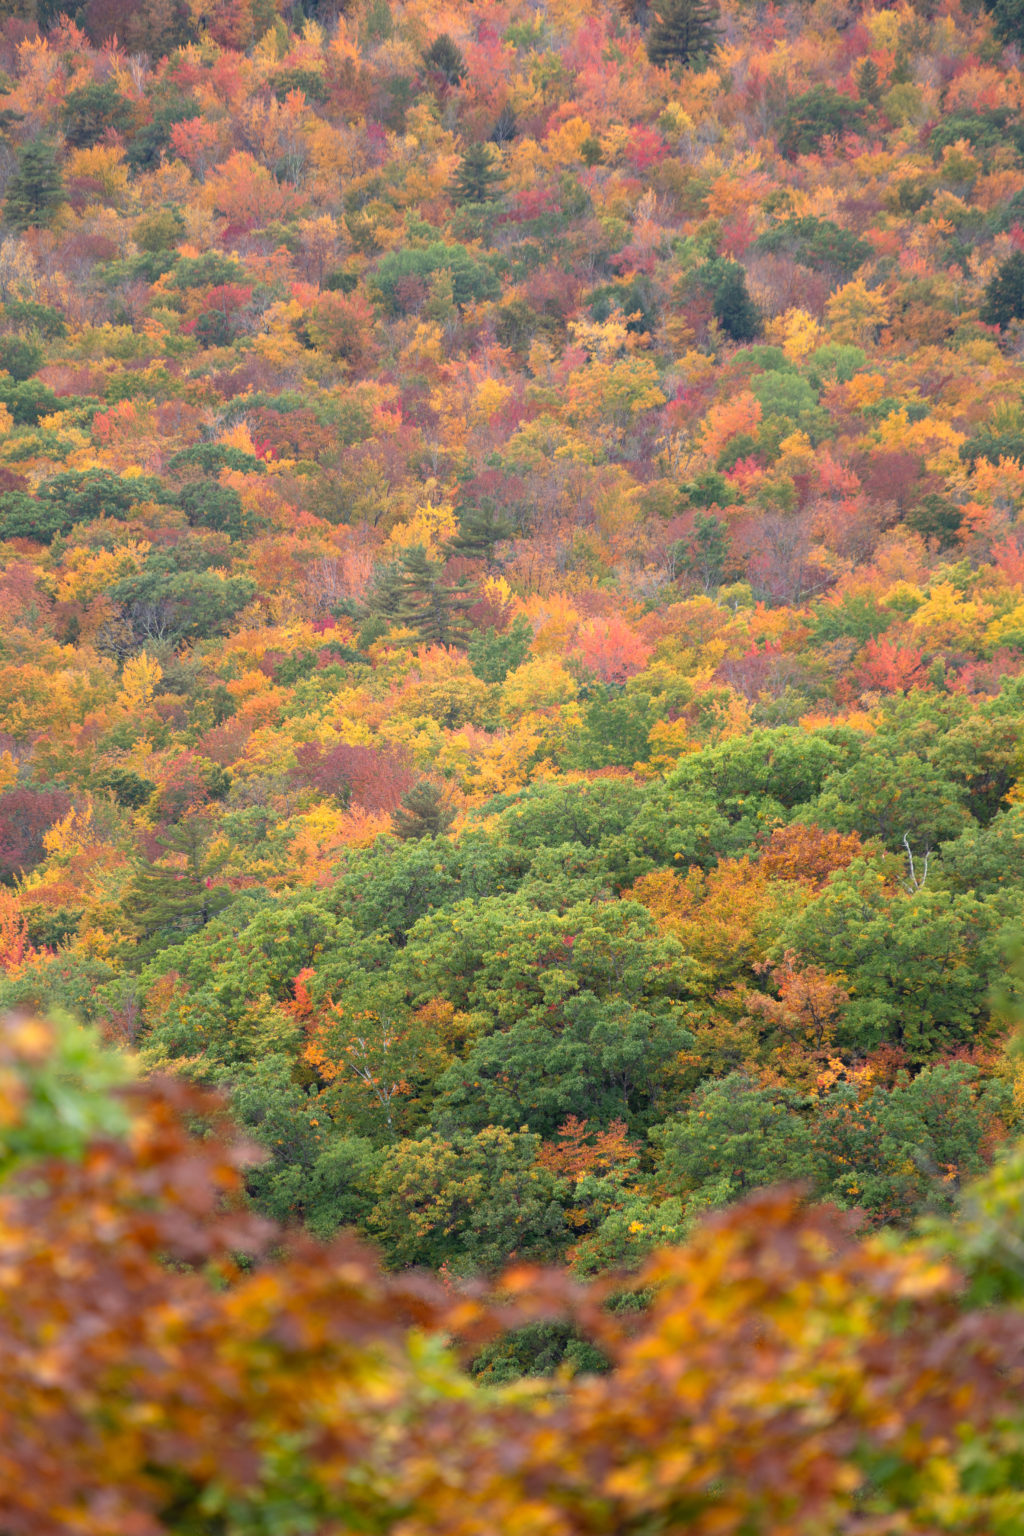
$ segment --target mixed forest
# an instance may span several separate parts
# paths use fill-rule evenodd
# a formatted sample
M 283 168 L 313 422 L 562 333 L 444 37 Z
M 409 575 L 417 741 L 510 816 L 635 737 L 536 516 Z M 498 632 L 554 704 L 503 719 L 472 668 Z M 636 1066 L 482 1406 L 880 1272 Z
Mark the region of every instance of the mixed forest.
M 579 1536 L 659 1532 L 1021 1532 L 1024 1068 L 1016 1032 L 1024 1000 L 1024 11 L 1017 0 L 896 3 L 596 0 L 7 0 L 0 8 L 0 1007 L 10 1021 L 0 1055 L 0 1523 L 6 1536 L 397 1532 Z

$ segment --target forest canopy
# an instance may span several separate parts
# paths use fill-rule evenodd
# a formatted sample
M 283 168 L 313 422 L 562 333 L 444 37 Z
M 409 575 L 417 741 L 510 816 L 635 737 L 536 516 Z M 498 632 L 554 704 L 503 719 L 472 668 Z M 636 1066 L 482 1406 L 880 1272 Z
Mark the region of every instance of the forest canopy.
M 492 1532 L 1017 1531 L 1019 1295 L 1014 1246 L 1024 1080 L 1018 1046 L 1024 882 L 1024 23 L 1012 3 L 642 0 L 17 0 L 0 7 L 0 855 L 1 1177 L 0 1418 L 0 1529 L 21 1533 Z

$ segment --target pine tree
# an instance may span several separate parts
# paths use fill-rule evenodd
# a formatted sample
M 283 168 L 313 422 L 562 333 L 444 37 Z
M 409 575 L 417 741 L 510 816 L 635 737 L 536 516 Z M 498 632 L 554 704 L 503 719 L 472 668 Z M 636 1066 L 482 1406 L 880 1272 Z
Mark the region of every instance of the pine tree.
M 152 953 L 201 928 L 229 904 L 232 893 L 225 887 L 214 883 L 226 860 L 226 853 L 212 858 L 208 856 L 209 828 L 201 818 L 192 817 L 171 827 L 157 839 L 162 851 L 158 858 L 141 860 L 136 870 L 128 903 L 130 913 L 142 937 L 140 948 L 143 954 Z
M 1024 318 L 1024 252 L 1014 251 L 1000 266 L 985 288 L 979 316 L 984 323 L 1004 327 L 1012 320 Z
M 404 554 L 399 565 L 401 596 L 394 621 L 415 630 L 424 643 L 442 645 L 460 645 L 465 641 L 465 627 L 461 621 L 464 611 L 473 604 L 474 597 L 468 594 L 468 582 L 445 583 L 443 563 L 430 560 L 422 546 L 416 546 Z
M 721 585 L 724 567 L 729 555 L 730 541 L 727 528 L 723 520 L 711 513 L 705 514 L 696 512 L 693 533 L 689 542 L 675 545 L 675 562 L 680 573 L 698 581 L 708 593 Z
M 452 88 L 460 86 L 469 74 L 462 52 L 446 32 L 438 36 L 423 54 L 423 62 L 429 74 L 439 76 L 442 82 Z
M 35 0 L 34 6 L 32 0 L 28 0 L 23 7 L 14 6 L 14 14 L 19 15 L 19 9 L 23 10 L 27 18 L 35 21 L 40 29 L 44 33 L 54 26 L 64 13 L 77 23 L 81 21 L 85 7 L 84 3 L 75 4 L 75 0 Z
M 646 46 L 649 59 L 655 66 L 689 65 L 710 54 L 718 44 L 718 10 L 715 0 L 662 0 L 656 11 L 656 18 L 647 36 Z
M 753 341 L 761 331 L 761 315 L 751 298 L 747 288 L 745 272 L 739 263 L 729 262 L 716 284 L 713 296 L 713 311 L 715 319 L 728 337 L 738 343 Z
M 461 203 L 483 203 L 493 200 L 505 178 L 505 173 L 490 147 L 482 142 L 470 146 L 462 157 L 452 184 L 452 195 L 454 200 Z
M 436 784 L 427 780 L 421 780 L 403 795 L 400 808 L 393 814 L 393 826 L 396 835 L 403 841 L 428 837 L 444 836 L 451 824 L 455 813 L 448 803 L 444 791 Z
M 1020 45 L 1024 38 L 1024 0 L 989 0 L 985 7 L 992 18 L 996 37 L 1005 45 Z
M 912 83 L 913 73 L 911 66 L 911 61 L 905 48 L 902 44 L 897 47 L 893 64 L 889 72 L 889 86 Z M 1013 0 L 1014 4 L 1018 0 Z
M 496 544 L 510 538 L 514 532 L 512 523 L 497 510 L 492 502 L 488 501 L 481 504 L 469 504 L 460 510 L 458 531 L 446 546 L 445 552 L 450 559 L 458 557 L 494 563 L 494 551 Z
M 359 646 L 364 649 L 396 623 L 403 592 L 401 569 L 398 562 L 375 565 L 367 587 L 364 601 L 365 611 L 358 638 Z
M 35 226 L 48 226 L 66 201 L 65 192 L 54 145 L 45 139 L 31 140 L 21 151 L 16 170 L 8 185 L 4 211 L 5 221 L 19 231 Z
M 859 98 L 873 107 L 877 107 L 881 97 L 881 84 L 878 68 L 873 59 L 869 57 L 864 62 L 856 73 L 856 81 Z

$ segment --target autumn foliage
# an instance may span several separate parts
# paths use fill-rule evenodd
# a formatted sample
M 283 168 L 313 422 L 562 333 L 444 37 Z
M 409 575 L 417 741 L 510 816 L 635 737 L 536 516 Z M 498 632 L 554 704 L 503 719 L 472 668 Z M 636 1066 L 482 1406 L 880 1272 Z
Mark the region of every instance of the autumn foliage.
M 607 1310 L 608 1283 L 581 1289 L 556 1272 L 510 1271 L 499 1302 L 472 1288 L 454 1293 L 423 1277 L 385 1277 L 349 1239 L 325 1249 L 290 1233 L 285 1257 L 273 1256 L 282 1234 L 239 1207 L 240 1169 L 254 1151 L 227 1134 L 211 1097 L 164 1080 L 107 1099 L 108 1128 L 62 1157 L 44 1156 L 59 1110 L 0 1190 L 7 1282 L 0 1308 L 0 1508 L 6 1529 L 24 1533 L 185 1531 L 209 1510 L 223 1510 L 230 1529 L 244 1530 L 278 1511 L 291 1524 L 351 1523 L 412 1533 L 505 1528 L 528 1511 L 542 1527 L 595 1533 L 670 1521 L 684 1508 L 693 1530 L 802 1531 L 855 1528 L 866 1504 L 883 1530 L 983 1529 L 989 1511 L 1006 1512 L 1003 1494 L 964 1503 L 972 1466 L 994 1466 L 1019 1407 L 1024 1328 L 1017 1306 L 983 1314 L 963 1307 L 963 1281 L 939 1255 L 858 1242 L 837 1215 L 807 1210 L 793 1192 L 768 1193 L 704 1225 L 685 1248 L 656 1253 L 633 1282 L 654 1296 L 642 1315 Z M 533 1390 L 474 1388 L 462 1374 L 445 1336 L 470 1351 L 497 1332 L 567 1320 L 601 1346 L 611 1372 Z M 9 1140 L 59 1050 L 91 1051 L 24 1017 L 6 1020 L 1 1052 L 11 1107 L 3 1131 Z M 198 1141 L 183 1131 L 184 1115 L 218 1128 Z M 92 1084 L 94 1113 L 112 1090 Z M 584 1128 L 570 1125 L 563 1136 L 566 1152 Z M 594 1155 L 607 1164 L 609 1136 Z
M 14 1 L 0 18 L 0 1010 L 15 1019 L 0 1067 L 0 1531 L 101 1533 L 571 1533 L 1017 1531 L 1019 1340 L 1011 1216 L 1024 1081 L 1015 1035 L 1024 872 L 1024 72 L 1012 2 L 897 4 L 482 0 Z

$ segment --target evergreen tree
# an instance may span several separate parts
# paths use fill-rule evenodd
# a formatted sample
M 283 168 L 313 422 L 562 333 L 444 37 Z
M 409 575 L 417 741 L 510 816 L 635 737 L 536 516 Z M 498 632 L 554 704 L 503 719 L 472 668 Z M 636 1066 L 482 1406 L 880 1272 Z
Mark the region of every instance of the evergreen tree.
M 231 893 L 227 888 L 213 883 L 226 861 L 226 853 L 213 857 L 208 856 L 209 830 L 203 819 L 192 817 L 168 828 L 157 840 L 162 851 L 158 858 L 141 860 L 135 873 L 128 906 L 142 939 L 140 950 L 145 957 L 203 927 L 231 902 Z
M 0 338 L 0 368 L 11 376 L 17 382 L 23 382 L 36 373 L 43 361 L 43 350 L 36 342 L 26 337 L 17 335 L 9 335 Z
M 363 615 L 358 635 L 358 645 L 363 650 L 383 635 L 398 622 L 398 611 L 401 603 L 403 590 L 400 564 L 396 561 L 375 565 L 365 592 Z
M 737 342 L 751 342 L 759 335 L 761 328 L 761 315 L 748 293 L 745 270 L 737 263 L 729 262 L 715 284 L 713 299 L 713 311 L 715 319 L 729 338 Z
M 1024 0 L 990 0 L 986 7 L 992 19 L 995 33 L 1000 42 L 1006 45 L 1019 44 L 1024 40 Z
M 94 46 L 101 47 L 110 43 L 115 36 L 128 54 L 145 52 L 154 60 L 195 39 L 196 35 L 188 0 L 98 0 L 88 0 L 81 12 L 80 23 Z M 270 19 L 264 6 L 264 28 Z
M 697 511 L 692 536 L 689 542 L 676 545 L 674 549 L 675 563 L 680 573 L 698 581 L 707 593 L 721 585 L 724 567 L 729 554 L 729 534 L 724 521 L 712 513 L 704 514 Z
M 488 144 L 478 143 L 470 146 L 463 156 L 456 172 L 452 186 L 452 198 L 459 203 L 484 203 L 494 198 L 504 180 L 504 170 Z
M 402 594 L 402 583 L 399 563 L 395 561 L 375 565 L 366 589 L 365 604 L 368 616 L 390 622 L 395 620 L 400 606 Z
M 61 105 L 60 115 L 67 144 L 73 148 L 92 147 L 111 129 L 124 133 L 131 127 L 135 115 L 131 102 L 120 93 L 112 80 L 100 83 L 94 82 L 69 93 Z
M 450 87 L 458 87 L 468 77 L 468 70 L 461 51 L 449 35 L 445 33 L 438 36 L 423 54 L 423 62 L 429 74 L 439 76 L 442 82 Z
M 1012 320 L 1024 318 L 1024 252 L 1014 251 L 1000 266 L 986 286 L 980 311 L 980 318 L 984 323 L 1004 327 Z
M 857 71 L 855 76 L 859 97 L 871 106 L 877 108 L 881 97 L 881 86 L 878 68 L 873 59 L 868 57 Z
M 57 23 L 61 16 L 65 14 L 73 21 L 80 24 L 85 8 L 85 0 L 45 0 L 28 0 L 23 7 L 14 6 L 14 14 L 18 15 L 22 9 L 29 19 L 34 19 L 42 32 L 44 33 Z
M 782 155 L 791 160 L 816 151 L 826 137 L 839 138 L 846 133 L 859 131 L 863 123 L 863 108 L 860 103 L 827 85 L 818 85 L 791 98 L 779 127 L 778 140 Z
M 458 531 L 449 542 L 445 551 L 449 558 L 460 557 L 494 562 L 494 545 L 513 536 L 513 526 L 511 521 L 502 515 L 490 500 L 480 504 L 469 504 L 460 510 Z
M 445 583 L 443 563 L 430 560 L 422 546 L 416 546 L 404 554 L 399 564 L 401 594 L 394 621 L 413 629 L 425 643 L 443 645 L 462 644 L 465 638 L 465 629 L 461 619 L 466 609 L 472 605 L 474 598 L 468 594 L 468 582 Z
M 653 65 L 665 67 L 677 64 L 687 66 L 710 54 L 718 43 L 718 9 L 713 0 L 661 0 L 646 41 L 647 54 Z
M 403 841 L 444 835 L 454 819 L 454 811 L 449 805 L 444 791 L 436 784 L 427 780 L 421 780 L 403 795 L 399 809 L 393 814 L 393 825 L 396 835 Z
M 910 59 L 904 45 L 900 44 L 896 50 L 894 61 L 890 71 L 888 82 L 890 86 L 912 83 L 913 79 L 913 73 Z M 1022 0 L 1010 0 L 1011 4 L 1020 4 Z
M 651 19 L 651 5 L 650 0 L 618 0 L 618 8 L 625 19 L 632 24 L 642 29 L 646 29 Z
M 19 231 L 35 226 L 48 226 L 66 200 L 63 182 L 53 144 L 44 138 L 29 141 L 20 152 L 17 168 L 8 185 L 4 211 L 5 221 Z

